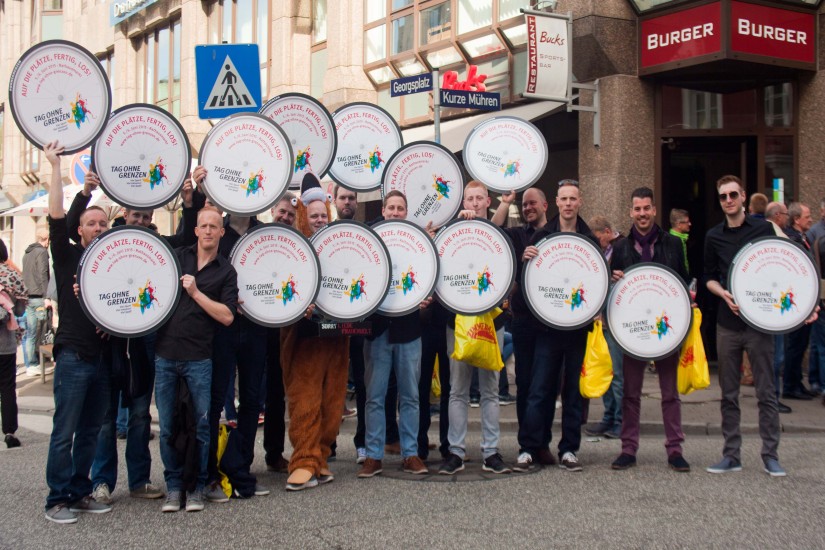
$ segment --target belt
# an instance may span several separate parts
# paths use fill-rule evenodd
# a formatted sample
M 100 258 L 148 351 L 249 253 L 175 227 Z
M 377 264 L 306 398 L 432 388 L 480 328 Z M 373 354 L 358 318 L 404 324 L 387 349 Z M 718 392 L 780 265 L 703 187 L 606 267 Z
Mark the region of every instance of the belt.
M 43 298 L 43 295 L 39 295 L 29 294 L 28 298 Z

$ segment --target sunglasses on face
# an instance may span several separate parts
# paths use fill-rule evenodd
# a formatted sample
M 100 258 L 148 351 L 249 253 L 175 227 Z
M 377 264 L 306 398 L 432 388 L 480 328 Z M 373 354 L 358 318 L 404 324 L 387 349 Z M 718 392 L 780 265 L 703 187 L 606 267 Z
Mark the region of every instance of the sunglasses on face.
M 563 179 L 558 182 L 558 187 L 562 187 L 567 185 L 571 185 L 577 187 L 579 187 L 579 183 L 577 180 L 571 179 Z
M 729 193 L 721 193 L 718 195 L 720 202 L 725 202 L 729 199 L 731 200 L 735 200 L 739 198 L 740 194 L 738 191 L 733 191 Z

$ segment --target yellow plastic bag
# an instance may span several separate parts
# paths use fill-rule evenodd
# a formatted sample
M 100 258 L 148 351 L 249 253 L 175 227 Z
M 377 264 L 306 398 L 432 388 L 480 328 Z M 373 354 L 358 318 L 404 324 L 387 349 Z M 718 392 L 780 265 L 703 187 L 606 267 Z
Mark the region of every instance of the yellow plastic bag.
M 438 355 L 436 355 L 434 365 L 433 373 L 431 383 L 431 388 L 432 396 L 436 398 L 440 398 L 441 394 L 440 374 L 439 369 L 439 364 Z
M 603 396 L 610 386 L 613 376 L 612 363 L 606 340 L 603 333 L 602 320 L 595 320 L 593 330 L 588 333 L 586 350 L 580 377 L 580 394 L 586 398 L 598 398 Z
M 455 344 L 452 358 L 486 370 L 500 371 L 504 365 L 502 360 L 494 323 L 494 319 L 501 313 L 501 309 L 497 308 L 492 311 L 480 316 L 470 316 L 456 315 L 455 324 Z
M 709 369 L 702 338 L 700 330 L 702 318 L 701 311 L 697 308 L 693 308 L 693 324 L 681 350 L 677 375 L 677 386 L 679 393 L 686 395 L 694 391 L 707 388 L 710 384 Z
M 218 440 L 217 459 L 219 464 L 227 445 L 229 433 L 226 425 L 220 423 L 218 433 Z M 219 480 L 221 488 L 225 495 L 229 498 L 232 494 L 232 486 L 227 476 L 223 472 L 219 470 Z

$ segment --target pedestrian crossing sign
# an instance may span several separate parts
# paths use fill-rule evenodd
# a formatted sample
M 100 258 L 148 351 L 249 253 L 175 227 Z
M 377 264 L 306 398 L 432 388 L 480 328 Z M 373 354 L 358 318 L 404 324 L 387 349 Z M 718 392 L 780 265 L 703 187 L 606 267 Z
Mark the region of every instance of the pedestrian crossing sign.
M 261 106 L 260 64 L 258 44 L 233 44 L 231 45 L 197 45 L 195 49 L 199 119 L 213 119 L 222 118 L 240 112 L 257 112 Z

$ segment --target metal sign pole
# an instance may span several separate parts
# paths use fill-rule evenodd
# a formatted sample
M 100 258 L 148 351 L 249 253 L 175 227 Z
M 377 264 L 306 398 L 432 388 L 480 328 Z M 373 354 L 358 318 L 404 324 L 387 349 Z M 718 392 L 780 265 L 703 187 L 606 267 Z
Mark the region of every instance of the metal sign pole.
M 434 109 L 434 141 L 439 144 L 441 144 L 440 126 L 440 109 L 441 105 L 440 96 L 439 68 L 435 68 L 432 73 L 433 77 Z

